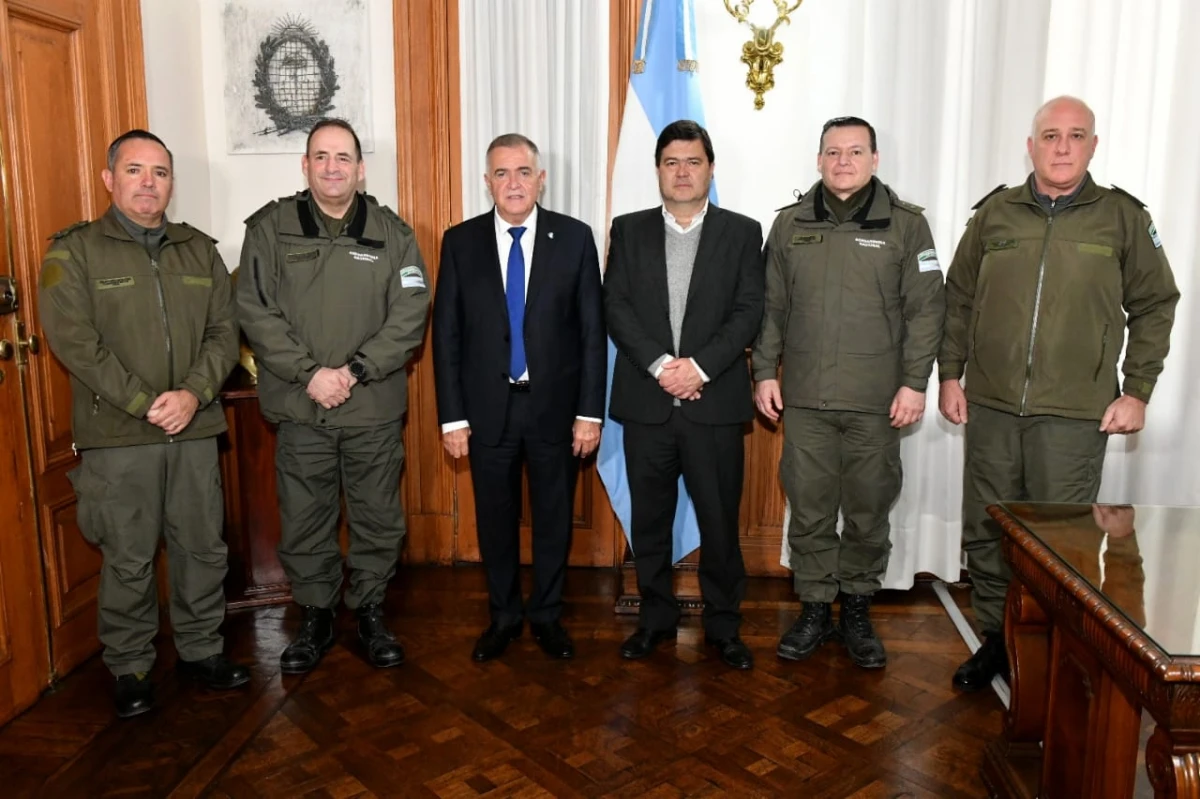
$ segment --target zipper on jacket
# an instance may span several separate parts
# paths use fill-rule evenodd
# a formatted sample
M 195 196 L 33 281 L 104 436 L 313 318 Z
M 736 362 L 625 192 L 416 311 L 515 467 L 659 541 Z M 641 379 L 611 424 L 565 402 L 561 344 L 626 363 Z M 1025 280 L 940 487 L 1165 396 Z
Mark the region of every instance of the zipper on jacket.
M 1096 369 L 1094 374 L 1093 381 L 1098 380 L 1102 368 L 1104 364 L 1104 356 L 1106 349 L 1109 330 L 1109 325 L 1105 324 L 1102 335 L 1101 347 L 1101 351 Z
M 164 332 L 168 365 L 168 385 L 173 388 L 175 383 L 174 375 L 173 348 L 161 275 L 157 259 L 151 258 L 150 262 L 154 273 Z
M 1026 412 L 1026 405 L 1032 373 L 1034 349 L 1036 338 L 1040 308 L 1040 301 L 1043 288 L 1047 251 L 1054 219 L 1054 212 L 1055 202 L 1051 202 L 1051 212 L 1047 217 L 1035 294 L 1035 299 L 1029 337 L 1025 379 L 1021 399 L 1019 415 L 1024 416 Z

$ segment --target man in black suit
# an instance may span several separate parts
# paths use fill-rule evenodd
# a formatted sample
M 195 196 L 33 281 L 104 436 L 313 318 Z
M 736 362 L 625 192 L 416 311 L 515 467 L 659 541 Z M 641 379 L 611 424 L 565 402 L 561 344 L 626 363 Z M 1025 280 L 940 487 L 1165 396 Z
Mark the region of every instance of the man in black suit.
M 518 133 L 497 137 L 488 147 L 486 181 L 495 209 L 453 227 L 444 233 L 433 315 L 434 370 L 444 448 L 452 458 L 470 458 L 480 550 L 487 573 L 491 623 L 478 640 L 472 655 L 477 662 L 498 657 L 521 632 L 525 615 L 540 647 L 554 658 L 572 658 L 575 647 L 560 621 L 563 586 L 571 535 L 573 498 L 579 459 L 590 455 L 598 445 L 605 397 L 606 349 L 599 261 L 590 226 L 536 205 L 546 178 L 535 143 Z M 523 609 L 519 572 L 522 460 L 529 470 L 533 541 L 533 584 L 528 603 Z
M 641 599 L 639 629 L 620 648 L 624 658 L 645 658 L 660 641 L 675 638 L 680 611 L 672 590 L 672 527 L 680 473 L 695 506 L 701 539 L 699 575 L 704 602 L 703 621 L 707 642 L 717 648 L 724 662 L 735 668 L 751 669 L 753 657 L 738 635 L 746 576 L 737 532 L 743 477 L 743 440 L 745 424 L 753 419 L 752 390 L 745 351 L 757 335 L 765 305 L 761 225 L 756 221 L 708 203 L 715 155 L 706 129 L 684 119 L 667 126 L 658 139 L 655 156 L 663 205 L 614 219 L 604 289 L 607 324 L 619 354 L 615 367 L 609 415 L 624 424 L 624 444 L 632 507 L 631 539 Z

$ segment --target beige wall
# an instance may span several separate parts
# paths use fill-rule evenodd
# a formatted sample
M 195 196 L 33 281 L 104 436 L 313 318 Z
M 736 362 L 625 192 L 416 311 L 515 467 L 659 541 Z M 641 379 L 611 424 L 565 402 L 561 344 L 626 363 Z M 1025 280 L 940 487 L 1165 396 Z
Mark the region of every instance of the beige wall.
M 225 132 L 222 10 L 225 0 L 142 0 L 141 7 L 150 129 L 163 138 L 175 155 L 177 181 L 169 216 L 201 228 L 220 241 L 218 247 L 230 270 L 236 267 L 244 231 L 243 220 L 268 201 L 304 188 L 299 154 L 228 155 Z M 395 208 L 397 194 L 392 25 L 392 4 L 386 0 L 369 0 L 371 101 L 375 150 L 364 154 L 367 176 L 366 189 L 383 203 Z

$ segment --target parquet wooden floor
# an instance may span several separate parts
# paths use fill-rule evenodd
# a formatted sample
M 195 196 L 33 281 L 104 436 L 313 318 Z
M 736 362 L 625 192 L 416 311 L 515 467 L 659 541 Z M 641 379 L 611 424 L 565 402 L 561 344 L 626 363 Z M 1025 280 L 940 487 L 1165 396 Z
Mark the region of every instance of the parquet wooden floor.
M 476 665 L 468 655 L 487 618 L 485 586 L 481 568 L 404 568 L 394 582 L 388 602 L 390 617 L 409 655 L 406 665 L 379 672 L 362 660 L 349 614 L 342 612 L 340 642 L 310 676 L 280 677 L 277 658 L 299 618 L 295 608 L 270 608 L 231 614 L 225 625 L 232 654 L 253 666 L 253 682 L 245 692 L 210 693 L 175 677 L 171 641 L 159 640 L 158 710 L 130 721 L 117 721 L 111 711 L 111 678 L 96 657 L 0 732 L 0 797 L 444 797 L 815 797 L 983 797 L 978 771 L 984 745 L 1000 733 L 1002 706 L 992 693 L 962 696 L 950 689 L 950 676 L 967 651 L 929 586 L 879 595 L 872 615 L 891 657 L 886 670 L 869 672 L 851 666 L 840 644 L 828 643 L 813 659 L 800 664 L 776 660 L 773 649 L 797 610 L 785 580 L 751 580 L 742 634 L 758 658 L 753 672 L 731 672 L 705 647 L 697 619 L 686 620 L 677 643 L 643 661 L 623 662 L 616 650 L 635 622 L 612 614 L 617 578 L 613 572 L 575 569 L 569 574 L 566 625 L 576 640 L 577 658 L 570 662 L 549 661 L 526 634 L 498 661 Z

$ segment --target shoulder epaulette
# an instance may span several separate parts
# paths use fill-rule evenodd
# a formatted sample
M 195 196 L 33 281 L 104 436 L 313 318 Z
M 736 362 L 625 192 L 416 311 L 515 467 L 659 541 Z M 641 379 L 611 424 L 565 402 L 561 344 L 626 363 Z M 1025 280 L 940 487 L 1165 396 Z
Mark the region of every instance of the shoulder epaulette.
M 921 206 L 901 200 L 897 198 L 893 198 L 893 205 L 915 214 L 922 214 L 925 209 Z
M 1146 208 L 1146 204 L 1128 192 L 1114 184 L 1110 187 L 1113 191 L 1128 198 L 1138 205 L 1141 208 Z
M 389 206 L 381 204 L 371 195 L 364 195 L 366 199 L 380 211 L 381 211 L 388 220 L 393 223 L 398 225 L 404 232 L 412 232 L 412 227 Z
M 803 202 L 804 196 L 804 192 L 797 190 L 793 193 L 797 201 L 779 208 L 775 209 L 776 213 L 796 206 Z
M 991 197 L 995 194 L 1008 188 L 1006 184 L 1000 184 L 971 207 L 971 210 L 977 210 Z
M 211 241 L 214 245 L 220 242 L 214 237 L 202 230 L 193 226 L 186 222 L 179 222 L 180 226 L 187 228 L 193 232 Z
M 251 215 L 245 219 L 245 223 L 248 227 L 253 226 L 274 209 L 278 204 L 278 200 L 271 200 Z
M 87 220 L 83 220 L 75 223 L 67 227 L 52 234 L 48 239 L 59 239 L 64 237 L 74 231 L 91 223 Z

